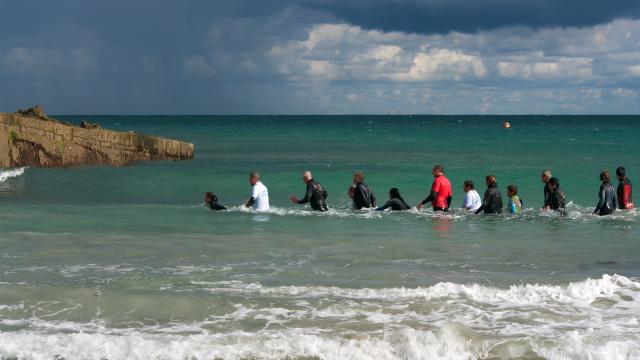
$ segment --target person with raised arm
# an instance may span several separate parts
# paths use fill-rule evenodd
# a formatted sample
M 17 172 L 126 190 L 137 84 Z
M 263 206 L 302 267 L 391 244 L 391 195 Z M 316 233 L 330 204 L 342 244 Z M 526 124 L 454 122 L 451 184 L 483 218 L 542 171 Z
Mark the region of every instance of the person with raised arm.
M 318 182 L 314 180 L 310 171 L 308 170 L 303 172 L 302 180 L 306 185 L 306 190 L 305 195 L 302 199 L 298 199 L 295 195 L 288 196 L 290 201 L 295 204 L 304 204 L 308 202 L 313 210 L 318 211 L 327 211 L 328 207 L 326 203 L 327 193 L 323 186 Z

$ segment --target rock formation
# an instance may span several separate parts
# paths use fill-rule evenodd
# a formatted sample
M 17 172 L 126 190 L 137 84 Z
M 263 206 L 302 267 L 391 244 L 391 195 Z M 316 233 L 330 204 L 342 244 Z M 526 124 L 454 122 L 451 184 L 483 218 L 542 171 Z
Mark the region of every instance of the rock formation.
M 120 132 L 102 129 L 98 125 L 85 122 L 83 128 L 49 118 L 39 105 L 35 107 L 14 113 L 0 113 L 0 168 L 8 168 L 28 166 L 41 167 L 62 167 L 82 165 L 98 165 L 121 166 L 137 161 L 146 160 L 180 160 L 193 158 L 194 145 L 185 142 L 134 133 Z

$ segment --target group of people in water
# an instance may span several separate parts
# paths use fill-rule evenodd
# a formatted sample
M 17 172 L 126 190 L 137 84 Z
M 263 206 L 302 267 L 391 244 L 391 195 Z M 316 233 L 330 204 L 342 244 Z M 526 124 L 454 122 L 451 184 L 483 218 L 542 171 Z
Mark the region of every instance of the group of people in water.
M 633 209 L 631 181 L 626 177 L 625 167 L 617 167 L 616 176 L 619 182 L 616 190 L 611 182 L 609 170 L 601 171 L 600 179 L 599 201 L 593 213 L 601 216 L 611 214 L 617 209 Z M 476 214 L 499 214 L 503 212 L 504 207 L 501 193 L 495 175 L 486 175 L 485 182 L 487 187 L 482 198 L 475 189 L 475 183 L 470 180 L 464 181 L 463 188 L 465 195 L 461 208 Z M 353 183 L 346 192 L 352 200 L 354 209 L 373 208 L 379 211 L 390 209 L 394 211 L 408 210 L 412 208 L 403 198 L 396 187 L 389 189 L 389 199 L 383 206 L 378 206 L 375 195 L 365 180 L 363 171 L 357 171 L 353 176 Z M 432 170 L 434 179 L 428 196 L 415 206 L 419 211 L 429 202 L 434 212 L 446 212 L 451 208 L 453 196 L 451 183 L 444 173 L 444 167 L 436 164 Z M 544 203 L 541 210 L 554 211 L 563 216 L 567 214 L 566 209 L 566 197 L 560 186 L 559 180 L 552 176 L 551 170 L 544 170 L 541 174 L 541 180 L 544 184 Z M 306 186 L 305 196 L 301 199 L 292 194 L 288 199 L 295 204 L 309 204 L 314 211 L 327 211 L 327 190 L 314 179 L 310 171 L 303 171 L 302 179 Z M 262 183 L 258 172 L 253 172 L 248 176 L 252 189 L 251 196 L 244 206 L 260 211 L 269 210 L 269 197 L 267 187 Z M 518 186 L 510 184 L 506 189 L 508 199 L 506 211 L 515 214 L 522 213 L 524 208 L 523 201 L 518 195 Z M 205 195 L 205 202 L 213 210 L 226 210 L 226 208 L 218 203 L 217 195 L 208 191 Z

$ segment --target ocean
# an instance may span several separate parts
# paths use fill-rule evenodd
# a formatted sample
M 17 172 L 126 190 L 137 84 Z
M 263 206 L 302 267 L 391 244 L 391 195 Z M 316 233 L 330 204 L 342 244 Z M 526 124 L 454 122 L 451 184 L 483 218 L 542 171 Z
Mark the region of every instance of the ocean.
M 607 218 L 591 215 L 598 200 L 599 172 L 625 166 L 630 180 L 640 180 L 640 116 L 56 116 L 61 120 L 77 123 L 84 119 L 106 128 L 168 137 L 195 143 L 195 160 L 172 162 L 143 162 L 124 167 L 25 168 L 0 170 L 0 359 L 609 359 L 640 359 L 640 228 L 638 210 L 617 212 Z M 354 172 L 361 169 L 381 205 L 393 186 L 414 206 L 428 194 L 434 164 L 442 164 L 454 187 L 453 210 L 445 214 L 430 211 L 384 212 L 351 210 L 347 190 Z M 472 179 L 481 196 L 487 174 L 495 174 L 506 205 L 506 186 L 516 183 L 526 211 L 522 215 L 477 216 L 460 210 L 463 180 Z M 308 168 L 328 191 L 329 212 L 317 213 L 288 201 L 288 195 L 303 196 L 302 172 Z M 549 167 L 558 179 L 568 198 L 567 217 L 538 211 L 544 201 L 540 171 Z M 241 207 L 250 195 L 249 172 L 257 170 L 268 188 L 272 210 L 262 214 Z M 212 212 L 203 205 L 203 194 L 213 190 L 229 211 Z M 511 129 L 501 128 L 504 121 L 511 122 Z

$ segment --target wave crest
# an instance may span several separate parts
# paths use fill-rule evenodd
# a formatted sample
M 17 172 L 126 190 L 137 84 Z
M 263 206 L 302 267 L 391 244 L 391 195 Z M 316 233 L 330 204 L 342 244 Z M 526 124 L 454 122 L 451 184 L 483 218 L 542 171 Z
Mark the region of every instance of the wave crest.
M 23 168 L 19 168 L 8 170 L 6 170 L 0 171 L 0 183 L 4 182 L 10 178 L 17 177 L 23 175 L 27 168 L 28 167 L 21 167 Z

